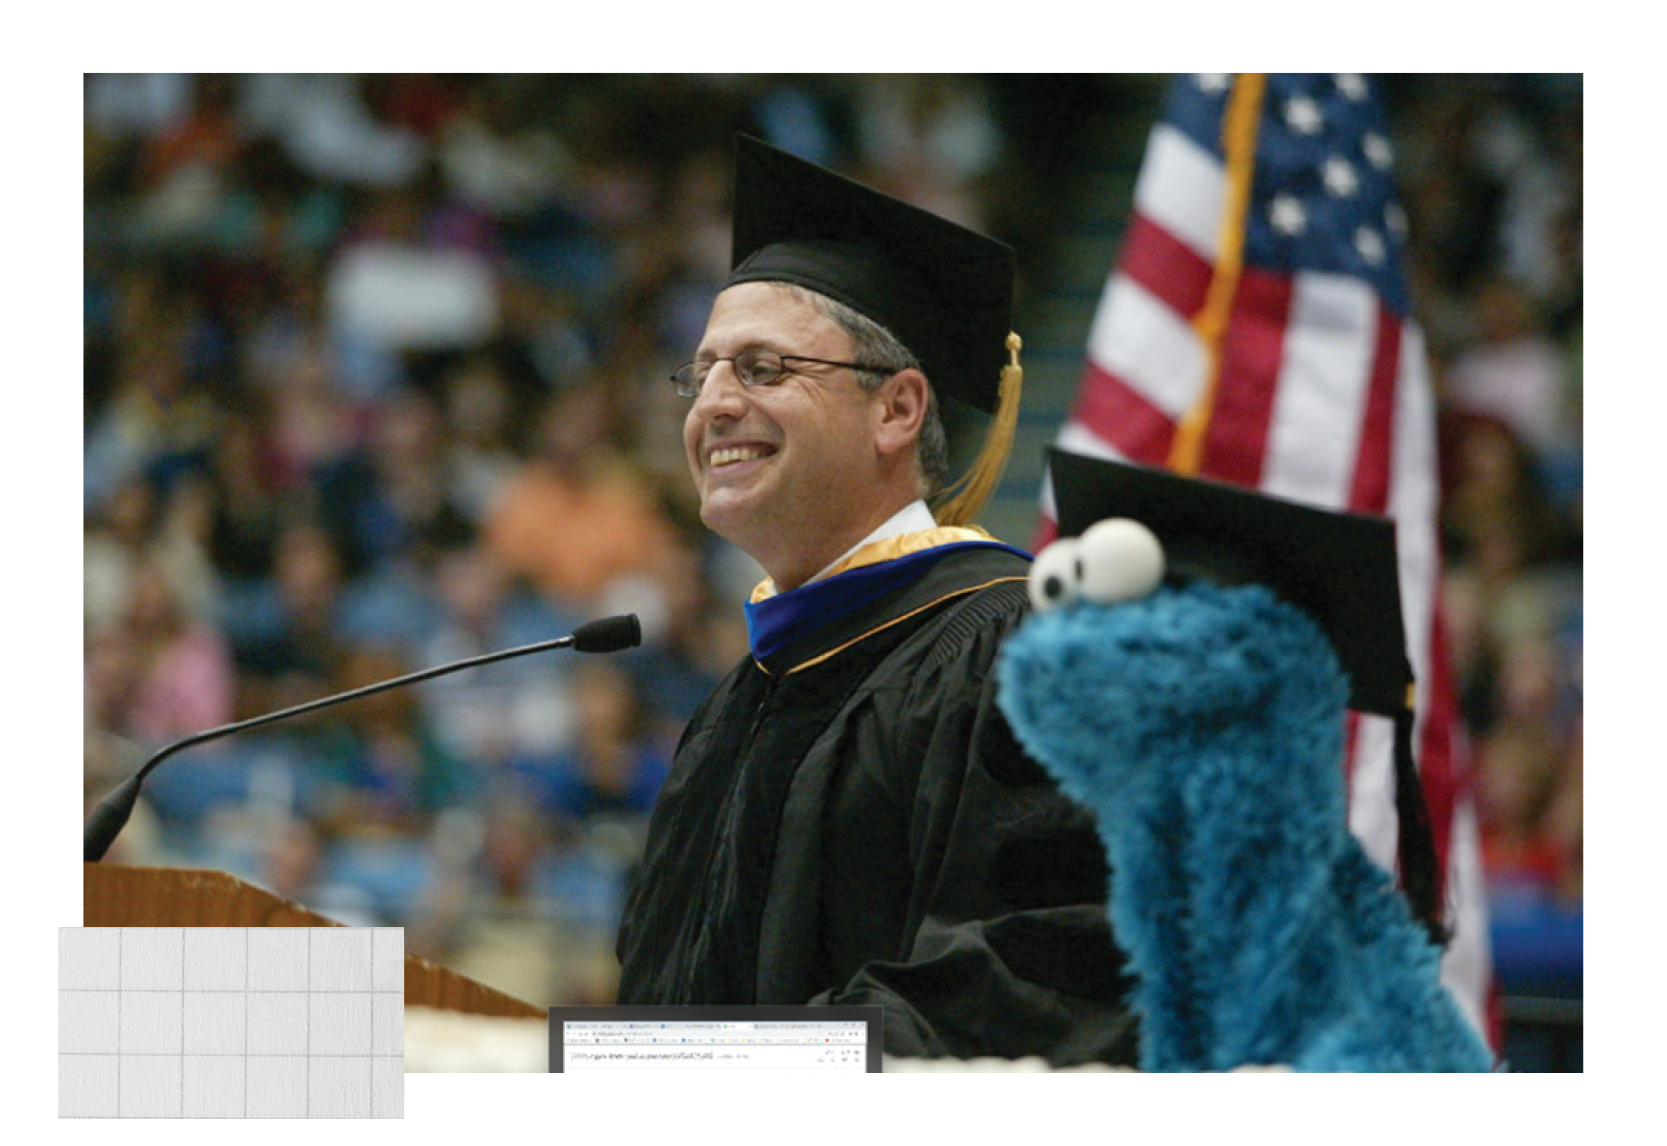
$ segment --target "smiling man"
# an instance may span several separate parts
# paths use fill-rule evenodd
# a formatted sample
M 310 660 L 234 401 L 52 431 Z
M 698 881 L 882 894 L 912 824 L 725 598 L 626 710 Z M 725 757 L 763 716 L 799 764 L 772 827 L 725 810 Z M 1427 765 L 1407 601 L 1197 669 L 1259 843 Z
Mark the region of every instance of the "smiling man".
M 755 141 L 740 141 L 733 269 L 693 358 L 672 379 L 689 404 L 684 441 L 705 524 L 756 558 L 768 575 L 747 606 L 752 649 L 693 717 L 653 813 L 644 857 L 627 902 L 619 940 L 622 1004 L 882 1004 L 888 1054 L 932 1057 L 1041 1056 L 1056 1064 L 1133 1061 L 1136 1044 L 1120 959 L 1104 915 L 1106 864 L 1091 822 L 1017 746 L 995 704 L 991 667 L 1001 643 L 1026 612 L 1028 557 L 967 524 L 1000 476 L 1017 411 L 1019 375 L 1011 326 L 1013 253 L 1003 245 Z M 988 423 L 976 460 L 950 485 L 945 413 L 952 406 L 980 412 Z
M 776 590 L 796 589 L 891 516 L 925 494 L 916 447 L 927 409 L 927 383 L 919 368 L 849 361 L 851 339 L 807 290 L 758 281 L 731 286 L 717 299 L 697 360 L 683 373 L 694 402 L 685 424 L 686 445 L 705 524 L 756 558 L 770 574 Z

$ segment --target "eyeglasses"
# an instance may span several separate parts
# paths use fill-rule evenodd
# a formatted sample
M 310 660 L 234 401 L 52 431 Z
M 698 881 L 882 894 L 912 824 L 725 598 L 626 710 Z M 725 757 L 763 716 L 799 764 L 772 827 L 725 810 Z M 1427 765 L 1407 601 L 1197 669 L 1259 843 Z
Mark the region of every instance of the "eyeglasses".
M 785 355 L 763 350 L 745 350 L 734 356 L 716 358 L 710 361 L 689 362 L 680 367 L 670 376 L 678 395 L 685 398 L 697 397 L 710 371 L 720 362 L 730 362 L 740 382 L 746 387 L 764 387 L 776 385 L 786 376 L 796 372 L 792 363 L 807 363 L 846 368 L 869 373 L 890 374 L 897 372 L 892 368 L 878 365 L 827 360 L 799 355 Z

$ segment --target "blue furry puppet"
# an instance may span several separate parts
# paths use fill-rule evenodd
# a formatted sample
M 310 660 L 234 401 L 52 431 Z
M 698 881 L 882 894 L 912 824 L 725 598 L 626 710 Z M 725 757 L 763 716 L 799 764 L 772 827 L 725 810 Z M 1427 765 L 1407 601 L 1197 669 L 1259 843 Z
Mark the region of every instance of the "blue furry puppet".
M 1349 686 L 1328 638 L 1310 617 L 1258 583 L 1225 588 L 1202 580 L 1163 588 L 1164 548 L 1146 527 L 1124 520 L 1107 522 L 1042 551 L 1031 576 L 1038 612 L 1009 640 L 998 666 L 999 702 L 1022 745 L 1054 775 L 1063 791 L 1096 812 L 1111 869 L 1110 917 L 1138 982 L 1132 998 L 1142 1022 L 1141 1067 L 1151 1071 L 1226 1070 L 1245 1065 L 1281 1065 L 1304 1071 L 1490 1070 L 1493 1056 L 1438 980 L 1439 951 L 1386 874 L 1369 860 L 1347 828 L 1343 741 Z

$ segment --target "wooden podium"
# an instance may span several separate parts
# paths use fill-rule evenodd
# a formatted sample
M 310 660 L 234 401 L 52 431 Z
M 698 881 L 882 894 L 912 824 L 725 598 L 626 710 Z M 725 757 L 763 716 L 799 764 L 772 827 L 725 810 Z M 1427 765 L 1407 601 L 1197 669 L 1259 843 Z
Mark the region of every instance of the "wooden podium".
M 84 861 L 83 924 L 88 927 L 277 927 L 342 926 L 335 922 L 223 872 L 183 869 L 132 867 Z M 461 1013 L 506 1018 L 547 1019 L 546 1011 L 409 953 L 405 955 L 405 1004 Z

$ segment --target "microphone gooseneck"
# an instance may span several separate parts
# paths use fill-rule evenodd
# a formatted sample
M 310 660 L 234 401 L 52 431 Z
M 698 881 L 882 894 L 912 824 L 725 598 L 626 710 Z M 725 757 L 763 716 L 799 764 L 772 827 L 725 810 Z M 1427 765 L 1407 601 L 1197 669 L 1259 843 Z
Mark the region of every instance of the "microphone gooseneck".
M 566 636 L 443 664 L 194 734 L 161 749 L 126 780 L 104 797 L 89 816 L 84 828 L 84 861 L 99 862 L 132 813 L 145 777 L 169 756 L 195 745 L 435 677 L 504 660 L 570 646 L 577 651 L 591 653 L 620 651 L 641 644 L 641 628 L 637 617 L 630 613 L 589 622 Z

